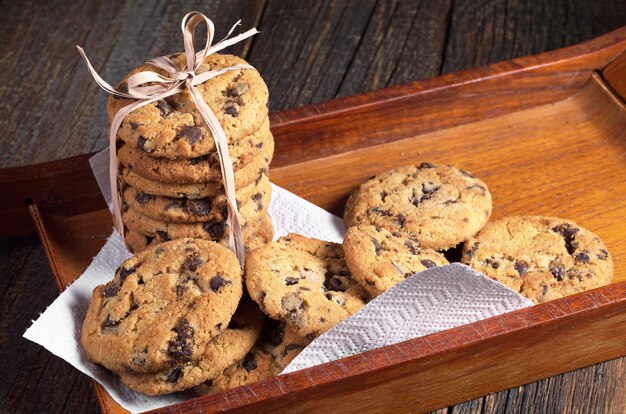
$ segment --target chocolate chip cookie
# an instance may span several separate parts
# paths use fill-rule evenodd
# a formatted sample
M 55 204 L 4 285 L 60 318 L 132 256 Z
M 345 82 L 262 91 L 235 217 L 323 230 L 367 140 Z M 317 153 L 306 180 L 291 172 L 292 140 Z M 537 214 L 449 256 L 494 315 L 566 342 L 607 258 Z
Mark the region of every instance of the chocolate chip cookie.
M 129 207 L 146 216 L 162 221 L 188 223 L 207 221 L 217 218 L 225 219 L 227 215 L 227 201 L 225 195 L 219 195 L 212 197 L 190 199 L 182 198 L 172 198 L 153 195 L 128 185 L 123 191 L 123 200 Z M 264 209 L 269 202 L 268 198 L 271 193 L 271 184 L 264 174 L 259 184 L 241 192 L 237 192 L 237 202 L 240 209 L 248 203 L 258 203 L 255 208 Z M 250 192 L 252 194 L 244 194 Z
M 146 235 L 159 238 L 164 241 L 174 239 L 190 237 L 218 241 L 228 235 L 227 218 L 227 209 L 213 216 L 210 221 L 191 223 L 177 223 L 158 220 L 144 215 L 132 207 L 128 207 L 123 211 L 122 216 L 125 226 L 130 230 Z M 260 196 L 254 198 L 249 201 L 240 208 L 239 212 L 243 229 L 262 218 L 266 213 L 269 206 L 271 195 L 271 187 L 259 192 Z
M 250 384 L 279 375 L 288 364 L 311 342 L 297 335 L 294 330 L 290 329 L 283 323 L 267 318 L 261 338 L 244 359 L 226 369 L 221 375 L 194 388 L 198 394 L 207 394 L 218 391 Z
M 180 364 L 162 371 L 151 373 L 140 373 L 120 372 L 119 376 L 122 382 L 130 388 L 136 391 L 151 395 L 170 393 L 187 389 L 217 377 L 228 367 L 245 358 L 259 337 L 265 317 L 259 309 L 257 305 L 248 299 L 243 299 L 224 332 L 207 344 L 202 354 L 197 360 Z
M 148 179 L 138 174 L 130 168 L 121 168 L 121 174 L 123 182 L 147 194 L 173 198 L 183 198 L 194 199 L 219 196 L 224 194 L 223 186 L 221 182 L 217 181 L 200 183 L 182 184 L 165 183 Z M 250 198 L 261 181 L 269 180 L 266 169 L 258 174 L 254 181 L 248 184 L 240 183 L 243 186 L 236 186 L 237 198 L 242 200 Z
M 243 234 L 246 251 L 250 251 L 268 243 L 272 241 L 274 234 L 273 224 L 268 214 L 265 214 L 258 222 L 248 226 L 242 230 Z M 147 235 L 127 229 L 125 239 L 132 252 L 138 253 L 164 242 L 170 237 L 168 233 L 158 233 L 154 235 Z M 228 246 L 228 239 L 226 235 L 216 242 L 226 247 Z
M 462 262 L 491 278 L 500 282 L 530 299 L 536 303 L 540 303 L 609 284 L 613 277 L 613 261 L 605 245 L 599 237 L 571 221 L 553 217 L 531 216 L 510 216 L 490 223 L 474 238 L 464 244 Z
M 118 132 L 118 136 L 131 147 L 155 157 L 176 158 L 195 158 L 215 151 L 215 144 L 211 133 L 196 107 L 189 92 L 186 90 L 180 93 L 144 106 L 128 114 L 125 118 Z M 268 99 L 268 90 L 259 73 L 253 69 L 232 70 L 196 86 L 204 100 L 214 113 L 221 125 L 229 142 L 232 143 L 258 130 L 268 117 L 267 103 Z M 212 54 L 206 58 L 196 73 L 246 63 L 242 58 L 229 55 Z M 110 123 L 115 114 L 120 108 L 134 102 L 129 99 L 111 96 L 108 101 L 107 111 Z M 146 64 L 132 71 L 128 76 L 141 71 L 149 70 L 165 75 L 164 71 L 151 65 Z M 182 53 L 170 57 L 181 68 L 185 67 L 186 56 Z M 118 87 L 120 91 L 127 92 L 129 87 L 124 79 Z
M 242 293 L 242 272 L 235 254 L 228 249 L 210 241 L 190 239 L 181 239 L 159 245 L 129 259 L 122 264 L 111 281 L 105 285 L 100 285 L 94 290 L 81 333 L 81 343 L 89 359 L 110 369 L 119 372 L 131 371 L 145 373 L 172 368 L 198 359 L 209 342 L 226 328 L 239 303 Z
M 424 247 L 430 247 L 438 250 L 450 248 L 472 237 L 485 225 L 492 211 L 492 200 L 486 184 L 467 171 L 451 166 L 437 165 L 425 162 L 417 166 L 405 166 L 382 173 L 372 178 L 353 191 L 348 200 L 343 217 L 347 225 L 371 224 L 393 231 L 404 231 L 418 238 Z
M 252 251 L 246 257 L 245 275 L 246 285 L 251 298 L 256 301 L 264 312 L 272 318 L 283 321 L 300 336 L 312 339 L 334 326 L 361 308 L 369 296 L 352 277 L 345 263 L 343 252 L 340 244 L 311 239 L 295 234 L 290 234 L 272 243 Z
M 396 284 L 404 281 L 407 277 L 432 267 L 448 264 L 448 262 L 442 254 L 432 249 L 423 247 L 418 239 L 397 231 L 391 232 L 383 228 L 369 225 L 360 225 L 349 228 L 343 243 L 346 263 L 354 278 L 373 296 L 377 296 Z
M 146 154 L 127 145 L 121 144 L 118 149 L 118 157 L 120 162 L 124 167 L 129 168 L 145 178 L 160 182 L 177 184 L 186 183 L 221 182 L 221 173 L 219 159 L 216 152 L 203 156 L 186 160 L 172 160 L 164 158 L 156 158 Z M 229 154 L 232 161 L 236 187 L 242 187 L 257 179 L 260 173 L 265 172 L 273 157 L 274 143 L 273 139 L 268 139 L 260 149 L 253 145 L 255 151 L 244 149 L 237 151 L 230 151 L 231 147 L 229 145 Z

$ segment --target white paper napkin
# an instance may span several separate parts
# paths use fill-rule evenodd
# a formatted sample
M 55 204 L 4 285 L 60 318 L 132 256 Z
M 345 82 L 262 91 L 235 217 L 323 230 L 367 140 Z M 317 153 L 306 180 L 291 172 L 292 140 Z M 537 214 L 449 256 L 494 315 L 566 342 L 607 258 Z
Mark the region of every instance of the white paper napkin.
M 452 265 L 441 268 L 432 269 L 410 278 L 374 300 L 355 315 L 318 338 L 297 357 L 287 369 L 292 371 L 452 327 L 528 306 L 532 303 L 509 289 L 478 274 L 461 265 Z M 121 406 L 132 412 L 142 412 L 181 402 L 194 396 L 191 392 L 159 396 L 147 396 L 128 389 L 109 371 L 87 360 L 79 343 L 80 331 L 93 289 L 111 279 L 116 269 L 130 254 L 124 247 L 118 234 L 114 230 L 107 242 L 80 278 L 63 292 L 24 334 L 25 338 L 41 345 L 100 383 Z M 273 191 L 269 210 L 275 229 L 276 237 L 292 232 L 329 241 L 341 242 L 345 233 L 345 228 L 342 220 L 307 201 L 273 184 Z M 105 149 L 90 160 L 101 189 L 110 205 L 107 177 L 108 153 Z

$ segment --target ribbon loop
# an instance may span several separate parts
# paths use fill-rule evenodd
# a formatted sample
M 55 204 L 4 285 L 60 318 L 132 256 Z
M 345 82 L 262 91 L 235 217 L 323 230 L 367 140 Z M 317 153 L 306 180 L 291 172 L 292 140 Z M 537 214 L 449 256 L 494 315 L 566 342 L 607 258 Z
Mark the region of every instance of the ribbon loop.
M 85 62 L 89 71 L 98 85 L 110 94 L 135 100 L 134 102 L 121 108 L 114 116 L 109 130 L 110 152 L 110 178 L 113 206 L 114 224 L 124 241 L 124 228 L 120 208 L 121 202 L 118 190 L 118 162 L 116 149 L 117 133 L 125 117 L 131 112 L 141 107 L 156 101 L 179 93 L 187 89 L 203 119 L 212 133 L 220 163 L 221 174 L 228 207 L 229 246 L 235 253 L 243 267 L 245 254 L 240 219 L 237 206 L 233 166 L 228 151 L 228 140 L 216 116 L 203 99 L 196 86 L 229 71 L 237 70 L 254 69 L 251 65 L 239 65 L 207 71 L 200 74 L 195 73 L 206 57 L 260 32 L 254 28 L 232 38 L 230 37 L 235 28 L 240 25 L 240 20 L 233 25 L 226 37 L 212 46 L 215 29 L 212 21 L 200 12 L 190 12 L 185 15 L 181 23 L 187 67 L 183 71 L 167 56 L 156 57 L 146 63 L 165 71 L 167 75 L 163 75 L 153 71 L 142 71 L 129 76 L 127 80 L 128 92 L 118 91 L 101 78 L 92 66 L 81 47 L 77 46 L 78 51 Z M 196 53 L 194 47 L 195 30 L 201 23 L 205 23 L 207 32 L 206 42 L 203 50 Z

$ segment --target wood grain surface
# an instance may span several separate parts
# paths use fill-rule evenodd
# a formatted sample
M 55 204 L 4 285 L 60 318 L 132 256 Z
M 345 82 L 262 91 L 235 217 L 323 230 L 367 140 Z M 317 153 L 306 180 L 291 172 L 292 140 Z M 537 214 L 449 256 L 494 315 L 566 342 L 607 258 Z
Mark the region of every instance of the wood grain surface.
M 240 17 L 245 27 L 256 25 L 263 34 L 230 50 L 248 58 L 262 73 L 271 91 L 271 110 L 277 110 L 335 98 L 573 44 L 626 24 L 626 11 L 622 1 L 425 1 L 421 2 L 365 1 L 231 1 L 194 2 L 188 1 L 46 2 L 1 0 L 0 5 L 0 109 L 0 166 L 24 165 L 101 149 L 106 142 L 105 96 L 89 78 L 72 45 L 82 44 L 102 77 L 114 81 L 145 59 L 180 49 L 179 20 L 186 11 L 196 9 L 205 12 L 217 23 L 219 37 Z M 0 412 L 94 412 L 99 409 L 87 378 L 38 346 L 20 338 L 27 326 L 56 296 L 56 288 L 41 246 L 35 236 L 0 237 Z M 621 358 L 457 405 L 441 411 L 458 413 L 501 412 L 625 412 L 626 358 Z

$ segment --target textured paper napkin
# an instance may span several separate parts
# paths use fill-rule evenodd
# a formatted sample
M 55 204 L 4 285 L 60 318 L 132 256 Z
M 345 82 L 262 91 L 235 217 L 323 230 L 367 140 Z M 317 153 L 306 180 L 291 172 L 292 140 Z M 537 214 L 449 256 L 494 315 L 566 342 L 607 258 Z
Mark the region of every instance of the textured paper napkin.
M 464 266 L 456 264 L 423 272 L 408 279 L 374 300 L 355 315 L 313 341 L 288 367 L 289 371 L 318 364 L 371 349 L 493 316 L 531 305 L 529 301 L 505 287 L 487 279 Z M 96 379 L 119 404 L 131 412 L 141 412 L 177 403 L 194 397 L 194 393 L 186 392 L 162 396 L 148 396 L 132 391 L 119 382 L 111 372 L 87 360 L 82 351 L 79 341 L 81 327 L 93 289 L 111 279 L 115 270 L 130 254 L 124 247 L 118 234 L 114 231 L 91 264 L 75 283 L 66 289 L 26 332 L 24 337 L 43 346 L 55 355 L 59 356 L 90 377 Z M 329 241 L 341 242 L 346 230 L 342 220 L 307 201 L 273 184 L 273 191 L 269 211 L 276 230 L 276 237 L 292 232 Z M 90 160 L 101 189 L 109 202 L 107 176 L 108 154 L 106 149 Z

